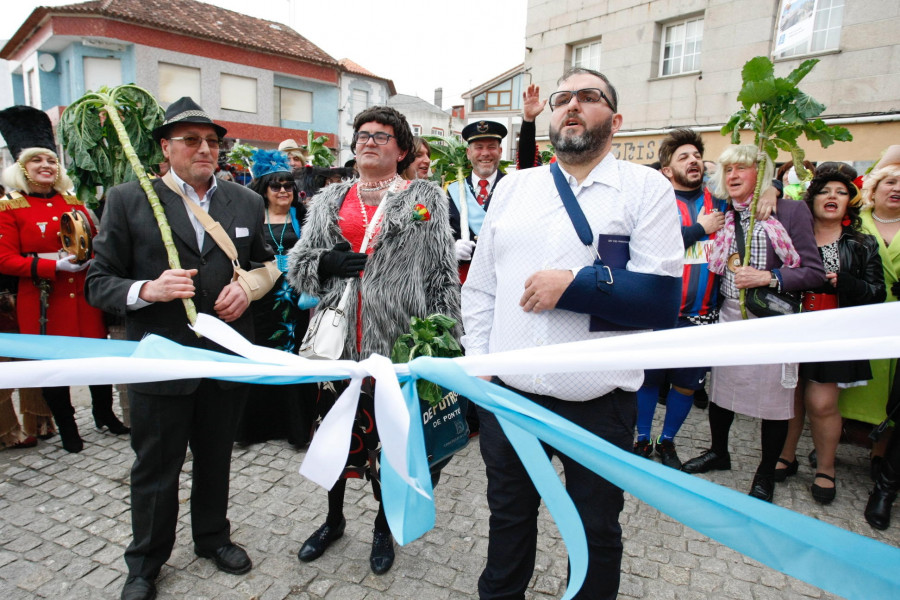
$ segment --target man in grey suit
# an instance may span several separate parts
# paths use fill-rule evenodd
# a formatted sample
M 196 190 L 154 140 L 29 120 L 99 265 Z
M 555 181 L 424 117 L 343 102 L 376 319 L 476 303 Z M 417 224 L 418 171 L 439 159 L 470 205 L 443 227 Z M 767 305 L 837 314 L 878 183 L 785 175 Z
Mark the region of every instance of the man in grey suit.
M 193 298 L 198 311 L 218 316 L 250 340 L 253 334 L 248 295 L 238 283 L 232 281 L 233 265 L 185 204 L 195 202 L 223 227 L 234 243 L 242 268 L 273 259 L 263 236 L 264 206 L 261 197 L 242 186 L 213 177 L 225 129 L 212 121 L 191 98 L 181 98 L 168 108 L 164 124 L 152 132 L 171 166 L 174 182 L 184 197 L 175 193 L 161 178 L 152 182 L 170 225 L 182 268 L 170 270 L 161 236 L 149 202 L 137 182 L 122 184 L 109 190 L 99 234 L 94 241 L 95 256 L 85 284 L 89 303 L 111 313 L 125 315 L 127 338 L 136 341 L 151 332 L 185 345 L 222 350 L 214 344 L 195 335 L 189 328 L 182 298 Z M 181 380 L 130 385 L 132 446 L 136 454 L 131 475 L 133 541 L 124 553 L 129 572 L 121 597 L 125 600 L 144 600 L 156 597 L 155 579 L 174 547 L 178 510 L 178 483 L 188 444 L 193 453 L 193 479 L 191 493 L 191 517 L 195 554 L 214 559 L 219 570 L 243 575 L 253 566 L 245 551 L 231 542 L 227 509 L 230 463 L 236 422 L 244 399 L 246 385 L 205 379 Z

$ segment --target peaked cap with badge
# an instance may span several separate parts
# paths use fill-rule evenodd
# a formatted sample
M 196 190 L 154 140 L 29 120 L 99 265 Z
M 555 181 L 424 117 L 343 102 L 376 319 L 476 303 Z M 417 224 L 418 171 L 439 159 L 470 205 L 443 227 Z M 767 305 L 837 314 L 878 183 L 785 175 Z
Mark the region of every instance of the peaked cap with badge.
M 507 128 L 499 122 L 482 120 L 471 123 L 464 127 L 461 133 L 464 140 L 469 143 L 479 139 L 492 139 L 501 140 L 507 136 Z

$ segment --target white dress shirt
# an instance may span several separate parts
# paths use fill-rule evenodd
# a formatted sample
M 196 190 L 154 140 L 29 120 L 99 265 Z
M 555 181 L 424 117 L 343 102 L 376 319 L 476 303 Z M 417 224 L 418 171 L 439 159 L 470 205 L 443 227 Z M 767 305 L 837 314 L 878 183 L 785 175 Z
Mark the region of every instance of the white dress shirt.
M 194 188 L 182 180 L 172 169 L 171 172 L 172 177 L 175 182 L 183 191 L 186 197 L 200 206 L 208 214 L 211 197 L 217 189 L 217 178 L 213 176 L 211 184 L 204 197 L 200 198 Z M 126 309 L 134 311 L 153 303 L 140 299 L 139 294 L 142 287 L 148 281 L 137 281 L 130 286 L 126 299 Z M 204 227 L 186 204 L 188 200 L 182 199 L 185 204 L 185 209 L 194 229 L 198 246 L 198 250 L 202 250 L 205 233 Z
M 499 181 L 479 237 L 478 247 L 462 292 L 462 309 L 465 332 L 462 341 L 468 356 L 620 335 L 624 332 L 589 332 L 590 316 L 560 309 L 528 314 L 519 305 L 526 279 L 539 270 L 571 269 L 574 264 L 590 265 L 595 260 L 590 249 L 581 242 L 559 196 L 548 166 L 513 172 Z M 681 278 L 683 267 L 683 245 L 673 189 L 664 176 L 649 168 L 616 159 L 609 153 L 580 184 L 563 171 L 590 225 L 596 243 L 598 235 L 630 235 L 630 259 L 625 268 L 631 271 Z M 599 397 L 617 388 L 634 392 L 643 383 L 643 372 L 639 370 L 555 374 L 538 372 L 530 375 L 500 375 L 507 384 L 524 391 L 572 401 L 583 401 Z

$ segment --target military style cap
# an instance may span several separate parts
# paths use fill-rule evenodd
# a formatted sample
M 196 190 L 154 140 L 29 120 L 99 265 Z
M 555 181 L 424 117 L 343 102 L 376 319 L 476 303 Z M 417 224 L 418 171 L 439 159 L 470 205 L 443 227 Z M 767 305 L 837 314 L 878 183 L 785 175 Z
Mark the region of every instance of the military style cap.
M 507 128 L 498 122 L 482 120 L 470 124 L 463 128 L 461 135 L 467 143 L 480 139 L 487 138 L 501 140 L 507 135 Z
M 0 112 L 0 131 L 14 160 L 16 160 L 25 148 L 39 147 L 48 149 L 56 154 L 56 146 L 51 122 L 46 113 L 30 106 L 15 105 Z
M 152 135 L 154 140 L 157 142 L 166 137 L 173 126 L 182 123 L 192 123 L 209 125 L 213 127 L 220 138 L 224 137 L 228 131 L 223 127 L 213 122 L 207 113 L 190 97 L 182 97 L 171 104 L 165 112 L 165 120 L 163 124 L 153 130 Z

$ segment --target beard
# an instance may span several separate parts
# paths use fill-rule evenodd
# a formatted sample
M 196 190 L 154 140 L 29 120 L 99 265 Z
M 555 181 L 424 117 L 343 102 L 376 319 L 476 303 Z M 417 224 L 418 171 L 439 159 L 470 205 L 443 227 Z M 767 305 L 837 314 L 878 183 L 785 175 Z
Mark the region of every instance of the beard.
M 611 139 L 612 135 L 613 116 L 611 114 L 608 119 L 591 128 L 586 127 L 583 133 L 575 135 L 563 135 L 551 125 L 550 130 L 550 140 L 558 157 L 563 163 L 574 164 L 586 164 L 598 156 Z
M 683 172 L 672 169 L 672 178 L 675 183 L 685 188 L 694 189 L 701 187 L 703 180 L 703 176 L 702 172 L 693 175 L 694 180 L 691 179 L 692 176 L 685 172 Z

